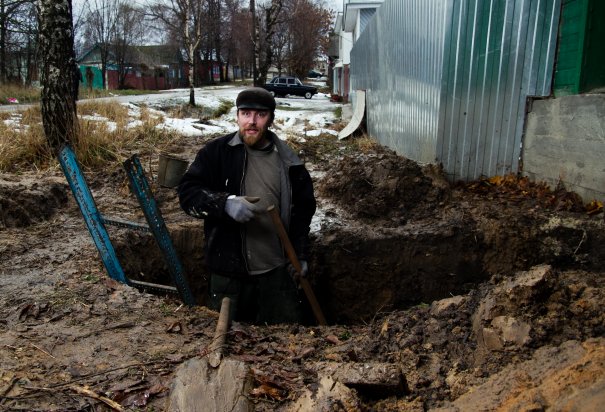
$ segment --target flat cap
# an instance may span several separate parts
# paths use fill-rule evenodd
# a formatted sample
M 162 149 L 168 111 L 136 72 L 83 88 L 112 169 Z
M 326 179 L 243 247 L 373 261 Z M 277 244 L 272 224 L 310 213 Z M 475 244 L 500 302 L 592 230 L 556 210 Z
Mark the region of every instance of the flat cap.
M 236 105 L 238 109 L 243 109 L 266 110 L 273 112 L 275 110 L 276 104 L 275 100 L 272 94 L 263 88 L 257 87 L 252 87 L 244 90 L 238 94 L 236 101 Z

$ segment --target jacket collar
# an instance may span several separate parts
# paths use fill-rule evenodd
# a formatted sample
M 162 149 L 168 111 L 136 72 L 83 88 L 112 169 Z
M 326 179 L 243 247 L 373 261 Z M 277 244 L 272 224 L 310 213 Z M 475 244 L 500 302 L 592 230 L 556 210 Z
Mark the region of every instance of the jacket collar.
M 268 131 L 268 136 L 274 144 L 282 161 L 288 166 L 293 166 L 302 165 L 303 163 L 300 158 L 296 155 L 292 149 L 285 144 L 276 134 L 271 131 Z M 234 147 L 240 145 L 245 145 L 238 130 L 229 141 L 228 145 Z

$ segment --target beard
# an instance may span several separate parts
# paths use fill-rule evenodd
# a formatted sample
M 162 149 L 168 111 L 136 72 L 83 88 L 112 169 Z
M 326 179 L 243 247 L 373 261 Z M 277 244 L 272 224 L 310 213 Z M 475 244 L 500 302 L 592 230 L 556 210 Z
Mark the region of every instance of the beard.
M 269 140 L 268 135 L 268 129 L 257 126 L 247 126 L 243 127 L 240 127 L 239 131 L 242 139 L 247 146 L 254 148 L 261 148 L 266 145 Z

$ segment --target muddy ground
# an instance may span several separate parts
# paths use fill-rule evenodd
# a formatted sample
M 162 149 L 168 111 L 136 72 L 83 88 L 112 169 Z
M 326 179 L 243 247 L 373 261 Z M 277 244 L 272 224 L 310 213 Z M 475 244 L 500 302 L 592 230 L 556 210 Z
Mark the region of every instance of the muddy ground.
M 417 164 L 359 139 L 340 141 L 329 135 L 291 144 L 302 153 L 314 178 L 319 206 L 312 233 L 313 247 L 310 278 L 330 326 L 315 326 L 311 311 L 306 325 L 268 326 L 233 324 L 227 336 L 227 356 L 247 365 L 252 386 L 243 393 L 255 410 L 423 411 L 428 410 L 596 410 L 605 403 L 605 325 L 602 307 L 605 300 L 605 225 L 602 212 L 586 208 L 572 192 L 547 190 L 546 186 L 511 177 L 450 185 L 437 168 Z M 168 410 L 176 370 L 189 359 L 207 357 L 219 315 L 202 306 L 186 307 L 176 296 L 135 289 L 108 278 L 59 168 L 42 173 L 0 174 L 0 410 L 37 411 Z M 157 153 L 139 154 L 197 300 L 203 305 L 206 287 L 203 263 L 201 222 L 181 213 L 174 190 L 157 185 Z M 153 238 L 140 232 L 110 227 L 110 234 L 127 277 L 150 282 L 171 282 Z M 125 174 L 119 167 L 86 175 L 101 214 L 144 223 L 144 216 L 130 192 Z M 188 137 L 173 145 L 172 152 L 190 161 L 205 139 Z

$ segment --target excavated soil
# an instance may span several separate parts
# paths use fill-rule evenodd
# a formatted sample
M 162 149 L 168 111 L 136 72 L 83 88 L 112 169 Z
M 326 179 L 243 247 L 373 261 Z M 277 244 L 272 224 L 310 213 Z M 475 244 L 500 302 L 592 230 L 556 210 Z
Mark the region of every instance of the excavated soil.
M 315 182 L 319 207 L 312 228 L 313 249 L 310 279 L 330 326 L 315 326 L 311 310 L 305 325 L 260 326 L 233 323 L 227 337 L 227 356 L 249 365 L 252 388 L 244 394 L 258 411 L 287 410 L 465 411 L 470 410 L 596 410 L 604 403 L 605 322 L 602 306 L 605 299 L 603 214 L 592 208 L 588 214 L 576 195 L 510 176 L 450 186 L 436 167 L 420 165 L 383 148 L 322 136 L 291 144 L 303 153 Z M 187 307 L 175 296 L 132 288 L 108 278 L 67 184 L 59 172 L 0 175 L 0 410 L 35 411 L 166 410 L 176 370 L 188 359 L 207 357 L 219 314 L 203 307 L 206 285 L 201 222 L 181 213 L 174 190 L 157 185 L 157 153 L 141 153 L 141 160 L 199 306 Z M 110 226 L 109 232 L 127 277 L 148 282 L 170 284 L 168 269 L 151 235 Z M 125 173 L 119 168 L 86 176 L 102 215 L 144 223 L 144 217 L 129 189 Z M 175 154 L 191 160 L 205 138 L 185 138 L 171 148 Z M 361 381 L 352 382 L 351 373 L 339 378 L 325 366 L 363 370 Z M 386 368 L 396 373 L 378 383 L 369 380 Z M 319 389 L 329 376 L 335 378 L 324 397 Z

